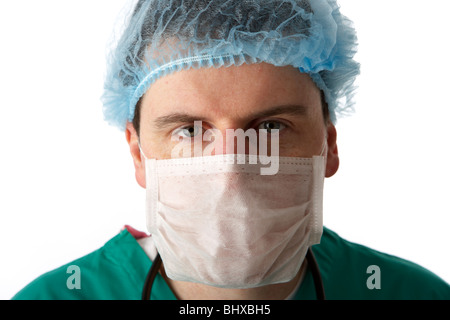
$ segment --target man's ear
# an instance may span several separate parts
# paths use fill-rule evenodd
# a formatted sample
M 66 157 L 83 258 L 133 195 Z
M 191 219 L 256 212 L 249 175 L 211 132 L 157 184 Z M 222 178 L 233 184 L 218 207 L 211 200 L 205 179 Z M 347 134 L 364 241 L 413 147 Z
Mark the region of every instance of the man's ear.
M 145 161 L 141 154 L 139 146 L 139 137 L 132 123 L 127 121 L 126 127 L 126 131 L 125 129 L 127 143 L 129 144 L 130 151 L 133 161 L 135 169 L 135 175 L 137 183 L 143 188 L 146 189 Z
M 327 129 L 327 139 L 328 149 L 326 166 L 325 177 L 329 178 L 334 175 L 337 171 L 339 167 L 339 159 L 337 143 L 337 132 L 335 126 L 330 122 L 328 122 Z

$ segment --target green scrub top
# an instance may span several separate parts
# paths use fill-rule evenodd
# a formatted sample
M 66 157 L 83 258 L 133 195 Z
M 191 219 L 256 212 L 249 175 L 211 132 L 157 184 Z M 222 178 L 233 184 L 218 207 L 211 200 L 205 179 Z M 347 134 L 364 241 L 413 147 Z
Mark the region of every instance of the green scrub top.
M 397 299 L 450 299 L 450 286 L 436 275 L 416 264 L 345 240 L 329 229 L 325 228 L 320 244 L 313 246 L 313 251 L 318 262 L 327 300 L 341 299 L 382 299 L 386 300 Z M 47 300 L 60 299 L 64 300 L 81 299 L 94 300 L 117 299 L 121 300 L 140 299 L 145 280 L 152 262 L 133 236 L 125 229 L 99 249 L 81 258 L 43 275 L 29 284 L 12 298 L 19 300 Z M 177 299 L 159 273 L 155 280 L 151 295 L 151 300 L 168 300 Z M 312 275 L 309 268 L 294 299 L 303 300 L 317 299 Z M 74 266 L 79 273 L 77 281 L 70 277 L 75 276 Z

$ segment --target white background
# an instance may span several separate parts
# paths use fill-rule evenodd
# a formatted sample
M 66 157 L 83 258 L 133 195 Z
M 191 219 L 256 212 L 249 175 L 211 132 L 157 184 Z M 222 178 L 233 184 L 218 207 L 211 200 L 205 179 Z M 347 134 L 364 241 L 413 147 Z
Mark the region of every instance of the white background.
M 0 120 L 1 155 L 0 160 L 0 299 L 10 299 L 14 294 L 39 275 L 67 263 L 100 247 L 127 223 L 145 232 L 144 191 L 135 182 L 132 162 L 123 133 L 103 122 L 100 99 L 105 69 L 105 49 L 118 13 L 124 4 L 124 0 L 30 1 L 0 1 Z M 449 129 L 450 103 L 448 97 L 450 68 L 449 59 L 450 3 L 444 0 L 417 1 L 407 0 L 340 0 L 342 11 L 355 22 L 361 46 L 356 59 L 362 64 L 355 116 L 338 121 L 337 125 L 341 167 L 334 177 L 326 181 L 324 223 L 346 239 L 419 263 L 450 283 L 449 228 L 450 217 L 449 188 Z

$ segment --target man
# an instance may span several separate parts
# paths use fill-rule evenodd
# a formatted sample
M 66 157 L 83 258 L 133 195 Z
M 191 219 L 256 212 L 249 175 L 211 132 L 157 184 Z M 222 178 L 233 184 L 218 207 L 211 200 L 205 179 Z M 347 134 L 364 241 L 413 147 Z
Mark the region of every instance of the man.
M 428 271 L 412 263 L 346 241 L 330 230 L 322 227 L 322 201 L 323 177 L 333 177 L 339 166 L 335 124 L 337 116 L 350 111 L 354 80 L 359 71 L 359 65 L 353 59 L 356 46 L 356 37 L 350 21 L 341 15 L 334 0 L 185 1 L 150 0 L 138 2 L 111 58 L 104 96 L 104 111 L 107 121 L 125 131 L 134 164 L 138 184 L 147 190 L 147 222 L 150 236 L 128 227 L 97 251 L 40 277 L 16 295 L 17 299 L 151 299 L 311 299 L 317 298 L 340 299 L 449 299 L 450 286 Z

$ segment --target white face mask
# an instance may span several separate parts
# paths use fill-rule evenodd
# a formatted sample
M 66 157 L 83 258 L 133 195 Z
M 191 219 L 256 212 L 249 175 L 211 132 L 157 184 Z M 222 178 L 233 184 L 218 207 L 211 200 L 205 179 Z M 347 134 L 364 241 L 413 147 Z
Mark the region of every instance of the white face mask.
M 224 288 L 248 288 L 290 281 L 297 275 L 309 247 L 320 242 L 323 228 L 322 221 L 322 206 L 325 160 L 322 155 L 311 158 L 291 158 L 279 157 L 279 172 L 275 175 L 261 175 L 260 170 L 263 166 L 259 164 L 249 164 L 249 156 L 228 154 L 215 156 L 162 160 L 146 159 L 147 226 L 162 259 L 167 276 L 174 280 L 194 282 Z

